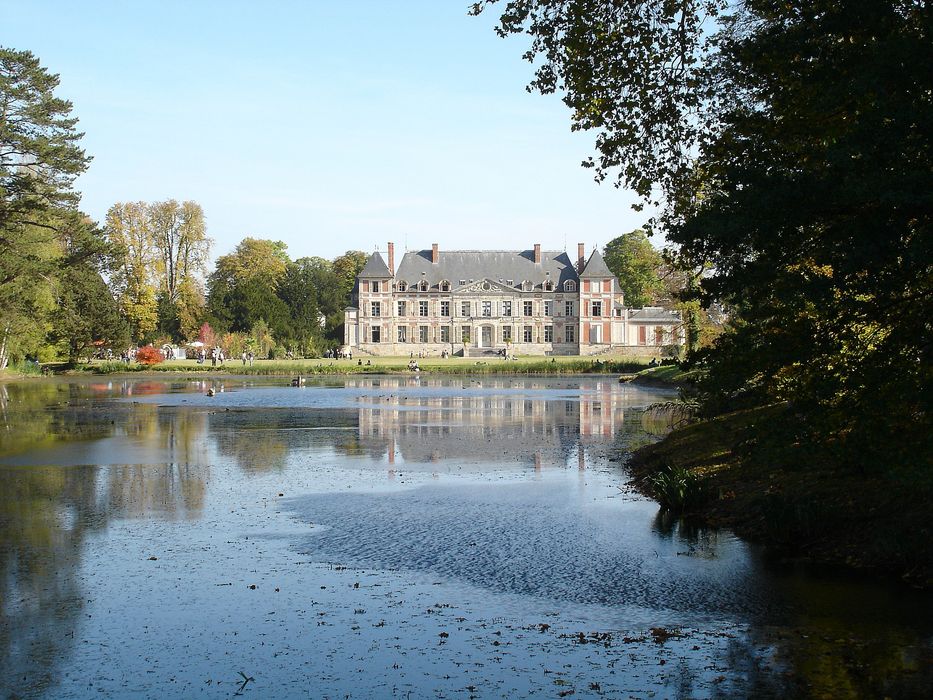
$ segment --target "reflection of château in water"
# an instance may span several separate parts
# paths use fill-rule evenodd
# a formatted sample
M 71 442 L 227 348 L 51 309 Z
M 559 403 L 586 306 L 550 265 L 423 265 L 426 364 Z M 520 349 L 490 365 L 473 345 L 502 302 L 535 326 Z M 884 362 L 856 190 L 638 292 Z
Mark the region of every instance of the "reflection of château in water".
M 370 385 L 385 392 L 379 396 L 362 396 L 359 411 L 359 435 L 361 446 L 374 457 L 384 456 L 391 465 L 400 457 L 406 462 L 427 463 L 453 458 L 469 462 L 528 461 L 565 464 L 570 456 L 589 445 L 607 443 L 621 430 L 634 428 L 634 424 L 624 427 L 630 394 L 614 381 L 597 382 L 583 389 L 571 382 L 561 391 L 542 391 L 546 383 L 532 380 L 483 380 L 482 389 L 471 393 L 468 383 L 457 396 L 442 391 L 432 396 L 431 388 L 441 386 L 432 380 L 379 378 Z M 407 393 L 408 387 L 418 387 L 420 391 Z

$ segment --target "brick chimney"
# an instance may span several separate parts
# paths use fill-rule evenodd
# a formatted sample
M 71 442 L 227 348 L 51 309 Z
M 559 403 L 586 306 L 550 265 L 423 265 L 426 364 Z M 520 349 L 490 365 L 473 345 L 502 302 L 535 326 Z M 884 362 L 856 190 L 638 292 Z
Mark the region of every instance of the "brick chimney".
M 394 276 L 395 267 L 394 266 L 394 242 L 388 242 L 388 266 L 390 273 Z
M 585 263 L 585 243 L 578 243 L 578 255 L 577 268 L 578 274 L 582 274 Z
M 541 264 L 541 244 L 537 242 L 534 246 L 534 260 L 535 264 Z
M 432 246 L 432 263 L 436 265 L 439 261 L 439 257 L 438 244 L 434 243 Z

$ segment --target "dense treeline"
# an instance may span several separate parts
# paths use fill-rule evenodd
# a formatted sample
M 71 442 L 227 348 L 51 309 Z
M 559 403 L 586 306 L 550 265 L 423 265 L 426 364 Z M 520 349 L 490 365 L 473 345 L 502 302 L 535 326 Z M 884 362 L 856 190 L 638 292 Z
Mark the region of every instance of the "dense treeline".
M 259 356 L 318 355 L 341 341 L 343 308 L 348 304 L 356 274 L 365 262 L 365 254 L 353 250 L 331 261 L 316 257 L 290 260 L 282 242 L 245 238 L 232 253 L 219 257 L 213 270 L 207 270 L 211 244 L 202 207 L 194 201 L 128 202 L 113 204 L 102 227 L 80 212 L 73 180 L 87 168 L 91 158 L 78 146 L 81 137 L 71 103 L 55 96 L 59 77 L 49 73 L 30 52 L 0 48 L 0 370 L 13 363 L 65 360 L 73 362 L 104 352 L 119 353 L 134 345 L 184 344 L 196 340 L 237 353 L 247 349 Z

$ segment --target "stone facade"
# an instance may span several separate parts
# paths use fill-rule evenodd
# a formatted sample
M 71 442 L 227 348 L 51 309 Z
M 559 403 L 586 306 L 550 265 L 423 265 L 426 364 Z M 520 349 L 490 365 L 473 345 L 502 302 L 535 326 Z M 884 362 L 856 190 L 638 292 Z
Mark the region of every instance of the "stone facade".
M 396 270 L 394 264 L 394 245 L 389 243 L 387 265 L 380 253 L 373 253 L 358 277 L 351 306 L 345 312 L 345 349 L 379 356 L 439 355 L 443 352 L 473 356 L 500 354 L 543 355 L 591 355 L 623 349 L 643 349 L 645 354 L 659 354 L 661 346 L 683 344 L 683 329 L 679 314 L 656 308 L 633 310 L 626 308 L 617 281 L 596 249 L 587 260 L 581 243 L 575 264 L 566 252 L 542 251 L 538 244 L 528 251 L 440 251 L 436 243 L 431 250 L 407 252 Z

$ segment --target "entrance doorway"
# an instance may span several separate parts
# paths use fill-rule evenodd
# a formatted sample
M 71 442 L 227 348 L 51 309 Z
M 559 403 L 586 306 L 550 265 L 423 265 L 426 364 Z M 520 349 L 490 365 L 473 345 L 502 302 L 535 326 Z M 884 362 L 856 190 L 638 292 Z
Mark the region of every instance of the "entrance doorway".
M 493 326 L 482 326 L 480 330 L 479 347 L 488 348 L 492 347 L 493 343 Z

